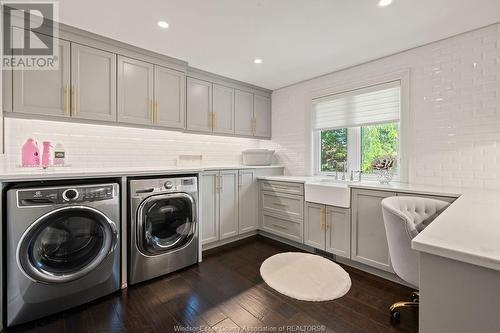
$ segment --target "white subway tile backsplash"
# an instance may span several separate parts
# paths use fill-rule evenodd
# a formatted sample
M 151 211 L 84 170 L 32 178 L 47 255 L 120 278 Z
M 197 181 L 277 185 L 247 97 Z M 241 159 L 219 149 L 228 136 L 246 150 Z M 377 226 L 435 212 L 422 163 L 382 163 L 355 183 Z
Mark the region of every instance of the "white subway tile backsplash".
M 62 143 L 67 153 L 67 163 L 76 168 L 115 167 L 119 168 L 134 167 L 142 167 L 157 168 L 175 166 L 177 162 L 177 156 L 181 154 L 203 154 L 203 164 L 210 165 L 234 165 L 241 164 L 241 151 L 245 149 L 270 146 L 269 141 L 253 139 L 193 134 L 172 131 L 127 127 L 27 119 L 5 118 L 6 153 L 4 159 L 4 168 L 8 170 L 14 169 L 21 163 L 21 146 L 28 137 L 34 137 L 39 143 L 44 140 L 49 140 L 55 143 Z

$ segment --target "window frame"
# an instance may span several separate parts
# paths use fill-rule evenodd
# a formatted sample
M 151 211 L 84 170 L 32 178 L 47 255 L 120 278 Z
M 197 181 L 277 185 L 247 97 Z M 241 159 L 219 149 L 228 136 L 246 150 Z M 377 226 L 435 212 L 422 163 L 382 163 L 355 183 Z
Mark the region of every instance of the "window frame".
M 309 118 L 306 126 L 309 130 L 306 140 L 308 147 L 306 153 L 309 157 L 309 163 L 305 166 L 310 175 L 319 176 L 330 176 L 336 172 L 327 172 L 321 171 L 320 155 L 321 143 L 321 139 L 320 132 L 313 129 L 313 101 L 319 98 L 365 88 L 384 84 L 393 81 L 400 81 L 401 96 L 399 128 L 398 163 L 397 173 L 394 177 L 394 181 L 407 182 L 409 178 L 410 161 L 409 157 L 411 153 L 408 145 L 411 140 L 411 135 L 410 94 L 410 69 L 404 69 L 399 71 L 387 74 L 383 74 L 373 78 L 362 81 L 342 83 L 338 82 L 336 87 L 331 87 L 313 91 L 309 95 Z M 359 133 L 355 135 L 350 138 L 349 133 L 354 131 L 348 131 L 348 157 L 356 156 L 355 164 L 361 167 L 361 128 L 357 126 Z M 372 180 L 376 179 L 376 174 L 363 174 L 363 180 Z M 354 140 L 358 140 L 356 146 L 350 145 Z M 347 180 L 350 175 L 346 175 Z

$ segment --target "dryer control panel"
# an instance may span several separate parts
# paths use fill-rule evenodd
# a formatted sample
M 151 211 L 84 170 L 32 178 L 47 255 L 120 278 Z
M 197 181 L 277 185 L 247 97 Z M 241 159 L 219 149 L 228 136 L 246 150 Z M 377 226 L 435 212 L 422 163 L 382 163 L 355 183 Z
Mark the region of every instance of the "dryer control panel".
M 116 185 L 112 184 L 107 184 L 103 185 L 78 186 L 70 187 L 50 187 L 35 189 L 17 190 L 18 207 L 30 206 L 53 205 L 57 204 L 80 203 L 105 200 L 112 199 L 117 195 L 114 189 Z

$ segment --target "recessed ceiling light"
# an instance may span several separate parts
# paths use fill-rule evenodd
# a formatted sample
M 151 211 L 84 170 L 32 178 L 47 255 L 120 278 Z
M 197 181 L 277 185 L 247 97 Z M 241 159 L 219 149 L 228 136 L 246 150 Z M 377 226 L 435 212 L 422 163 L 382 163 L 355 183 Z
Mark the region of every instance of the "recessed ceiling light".
M 164 28 L 162 29 L 167 29 L 169 26 L 168 22 L 164 21 L 158 21 L 157 23 L 159 27 Z
M 378 2 L 378 6 L 381 7 L 385 7 L 391 4 L 393 0 L 381 0 Z
M 255 64 L 260 64 L 264 61 L 263 60 L 259 58 L 255 58 L 254 61 Z

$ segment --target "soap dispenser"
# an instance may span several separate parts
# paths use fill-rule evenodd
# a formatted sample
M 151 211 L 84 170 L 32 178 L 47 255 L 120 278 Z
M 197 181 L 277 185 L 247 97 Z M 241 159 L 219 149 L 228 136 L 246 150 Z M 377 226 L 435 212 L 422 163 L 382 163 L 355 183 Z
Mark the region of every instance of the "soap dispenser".
M 39 166 L 40 164 L 40 150 L 39 150 L 37 142 L 32 138 L 28 138 L 22 147 L 22 165 L 23 167 L 32 166 Z

